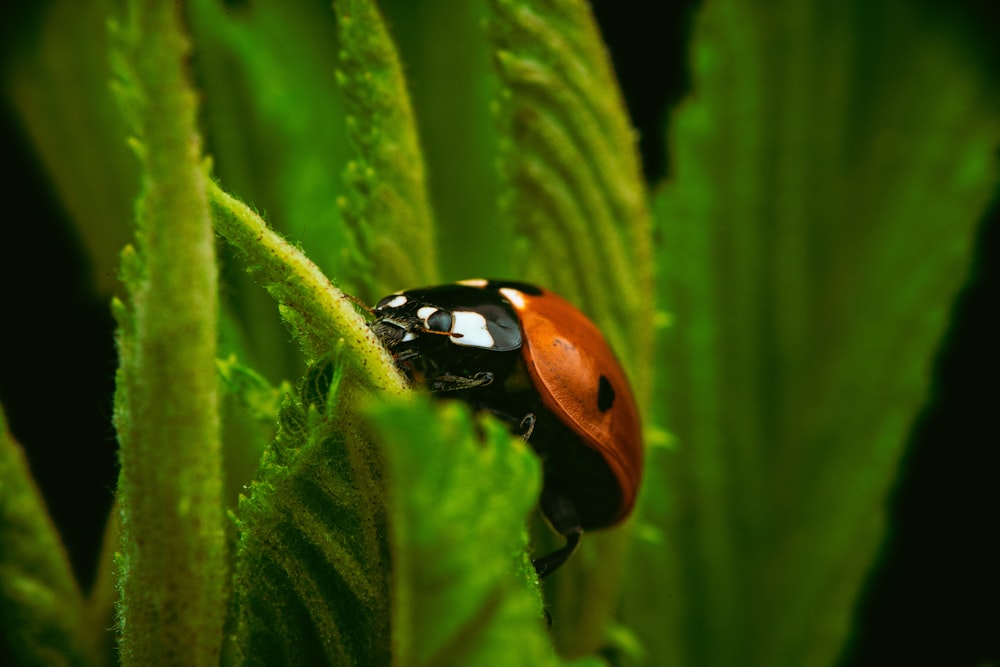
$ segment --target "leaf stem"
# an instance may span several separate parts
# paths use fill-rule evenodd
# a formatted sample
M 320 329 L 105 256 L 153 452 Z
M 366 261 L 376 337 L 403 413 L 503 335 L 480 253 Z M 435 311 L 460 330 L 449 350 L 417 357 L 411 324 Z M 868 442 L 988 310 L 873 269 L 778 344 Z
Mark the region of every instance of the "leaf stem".
M 209 187 L 216 229 L 229 243 L 247 256 L 258 281 L 277 301 L 282 315 L 310 359 L 317 359 L 330 351 L 339 339 L 343 338 L 345 358 L 368 387 L 392 395 L 400 395 L 407 390 L 407 384 L 390 356 L 379 343 L 350 299 L 330 283 L 315 264 L 299 250 L 266 225 L 263 219 L 244 204 L 213 183 Z

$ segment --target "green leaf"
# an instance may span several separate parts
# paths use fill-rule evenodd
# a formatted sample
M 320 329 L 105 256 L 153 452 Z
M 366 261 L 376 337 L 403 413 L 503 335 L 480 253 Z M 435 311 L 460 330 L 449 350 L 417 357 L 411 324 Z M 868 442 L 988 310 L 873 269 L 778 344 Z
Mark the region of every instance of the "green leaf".
M 89 624 L 84 601 L 59 535 L 46 509 L 44 501 L 31 476 L 23 450 L 8 431 L 5 417 L 0 409 L 0 569 L 0 624 L 4 641 L 21 665 L 100 665 L 98 627 Z
M 636 551 L 632 571 L 646 573 L 629 587 L 625 614 L 660 665 L 828 665 L 844 647 L 860 588 L 882 542 L 886 503 L 907 434 L 927 394 L 931 359 L 942 337 L 950 303 L 966 274 L 975 227 L 997 182 L 994 156 L 1000 135 L 1000 119 L 969 56 L 945 23 L 931 24 L 904 3 L 766 3 L 744 0 L 708 2 L 698 21 L 693 55 L 695 92 L 677 114 L 671 131 L 675 176 L 656 203 L 662 238 L 661 302 L 675 314 L 673 327 L 661 336 L 665 368 L 657 387 L 660 420 L 676 437 L 676 451 L 656 450 L 646 487 L 646 517 L 652 524 Z
M 342 665 L 389 665 L 389 563 L 379 451 L 357 429 L 351 417 L 352 393 L 345 392 L 342 344 L 334 356 L 314 363 L 281 411 L 279 435 L 265 454 L 248 496 L 240 498 L 237 526 L 240 532 L 234 588 L 238 624 L 235 643 L 239 664 Z
M 118 497 L 122 529 L 121 552 L 118 560 L 120 655 L 123 664 L 218 665 L 228 590 L 228 565 L 222 507 L 222 474 L 216 369 L 217 278 L 205 172 L 197 130 L 195 94 L 188 83 L 186 63 L 190 48 L 182 29 L 178 4 L 132 1 L 127 26 L 117 29 L 115 57 L 122 79 L 118 87 L 120 101 L 139 138 L 135 142 L 143 167 L 143 192 L 137 207 L 137 250 L 122 253 L 122 277 L 129 291 L 129 305 L 117 304 L 121 364 L 115 401 L 115 422 L 121 446 Z
M 539 461 L 532 451 L 492 420 L 474 425 L 466 407 L 453 403 L 431 407 L 426 398 L 415 402 L 375 405 L 369 412 L 369 422 L 378 435 L 385 453 L 392 549 L 394 596 L 392 624 L 394 639 L 394 664 L 403 667 L 423 665 L 539 665 L 556 663 L 547 636 L 534 570 L 527 557 L 526 521 L 537 499 L 541 481 Z
M 364 296 L 373 301 L 394 290 L 436 282 L 437 268 L 434 231 L 416 125 L 398 55 L 380 14 L 371 0 L 337 0 L 335 4 L 341 48 L 338 78 L 347 108 L 347 129 L 357 157 L 346 166 L 344 176 L 348 189 L 343 202 L 343 214 L 355 236 L 359 250 L 355 272 L 370 278 Z

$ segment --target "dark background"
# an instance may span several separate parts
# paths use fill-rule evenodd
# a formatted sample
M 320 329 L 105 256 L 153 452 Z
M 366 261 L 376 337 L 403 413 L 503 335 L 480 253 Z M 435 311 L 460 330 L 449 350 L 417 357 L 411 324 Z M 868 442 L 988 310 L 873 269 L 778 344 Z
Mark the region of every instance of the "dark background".
M 912 432 L 902 474 L 889 502 L 891 533 L 858 610 L 854 642 L 841 661 L 843 665 L 924 664 L 957 665 L 1000 664 L 1000 430 L 995 416 L 1000 410 L 1000 204 L 981 223 L 972 276 L 956 302 L 950 330 L 937 356 L 932 397 Z M 28 451 L 30 462 L 83 581 L 91 581 L 104 519 L 110 506 L 116 475 L 115 441 L 110 419 L 115 359 L 109 303 L 87 291 L 87 262 L 38 162 L 7 107 L 0 108 L 0 185 L 6 218 L 0 246 L 0 282 L 3 298 L 0 325 L 0 399 L 13 432 Z M 659 8 L 636 9 L 637 4 L 601 0 L 593 3 L 640 137 L 648 181 L 657 182 L 668 170 L 663 149 L 666 113 L 687 88 L 686 47 L 695 2 L 664 2 Z M 967 28 L 970 46 L 979 49 L 996 75 L 1000 67 L 1000 2 L 952 2 L 947 18 L 959 18 Z M 0 11 L 0 34 L 5 40 L 37 10 L 5 5 Z M 647 85 L 651 71 L 672 86 Z

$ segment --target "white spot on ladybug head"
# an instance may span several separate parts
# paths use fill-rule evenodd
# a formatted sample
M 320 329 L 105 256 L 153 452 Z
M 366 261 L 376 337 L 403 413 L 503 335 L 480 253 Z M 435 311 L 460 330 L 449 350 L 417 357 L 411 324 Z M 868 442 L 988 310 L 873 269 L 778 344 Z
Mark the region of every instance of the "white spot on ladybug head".
M 456 335 L 450 339 L 455 344 L 469 347 L 492 348 L 495 343 L 492 335 L 489 331 L 485 317 L 479 313 L 471 311 L 453 311 L 453 324 L 451 332 Z
M 381 308 L 398 308 L 404 305 L 408 302 L 408 298 L 404 294 L 399 294 L 394 296 L 386 302 L 380 305 Z
M 429 317 L 439 310 L 432 306 L 425 306 L 418 309 L 417 316 L 426 324 Z
M 486 279 L 476 278 L 478 279 L 470 279 L 458 281 L 458 284 L 479 288 L 483 288 L 487 286 L 488 282 Z
M 498 291 L 518 310 L 523 310 L 526 304 L 523 293 L 513 288 L 505 287 Z
M 412 331 L 407 331 L 404 335 L 400 341 L 402 343 L 409 342 L 417 339 L 417 334 Z

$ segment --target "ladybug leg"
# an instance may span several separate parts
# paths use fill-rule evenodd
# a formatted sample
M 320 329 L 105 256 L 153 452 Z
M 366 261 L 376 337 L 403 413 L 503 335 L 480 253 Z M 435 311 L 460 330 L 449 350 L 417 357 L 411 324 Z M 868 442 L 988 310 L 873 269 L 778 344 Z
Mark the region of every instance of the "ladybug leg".
M 420 356 L 420 352 L 415 349 L 409 349 L 394 355 L 394 360 L 398 363 L 400 363 L 414 359 Z
M 533 431 L 535 424 L 535 417 L 534 413 L 530 413 L 520 419 L 508 412 L 496 409 L 490 406 L 474 402 L 473 407 L 476 412 L 487 412 L 498 418 L 502 422 L 506 425 L 511 434 L 526 441 Z
M 523 417 L 519 424 L 520 433 L 518 434 L 520 438 L 527 442 L 534 430 L 537 419 L 535 413 L 529 413 Z
M 540 503 L 542 511 L 555 530 L 566 538 L 566 544 L 561 548 L 549 554 L 533 560 L 533 564 L 539 577 L 544 578 L 551 574 L 563 564 L 577 548 L 583 533 L 580 520 L 574 505 L 563 496 L 543 491 Z
M 432 392 L 440 392 L 470 389 L 486 386 L 493 382 L 493 374 L 489 372 L 479 372 L 471 377 L 455 375 L 441 375 L 436 377 L 429 381 L 428 386 Z
M 564 563 L 576 549 L 582 535 L 582 530 L 580 530 L 566 535 L 567 542 L 565 546 L 553 552 L 532 561 L 539 578 L 544 578 L 550 575 Z

